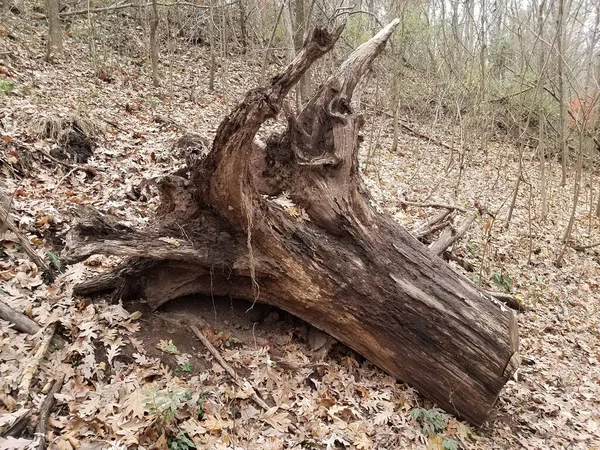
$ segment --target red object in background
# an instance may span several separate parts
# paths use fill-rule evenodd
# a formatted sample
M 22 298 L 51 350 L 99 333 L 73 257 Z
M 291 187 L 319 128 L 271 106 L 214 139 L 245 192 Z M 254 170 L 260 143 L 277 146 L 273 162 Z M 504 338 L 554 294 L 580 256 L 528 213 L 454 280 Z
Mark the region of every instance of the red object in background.
M 569 106 L 570 110 L 569 127 L 573 129 L 579 129 L 580 127 L 584 127 L 586 131 L 593 131 L 596 127 L 600 106 L 600 90 L 597 88 L 588 88 L 585 92 L 574 94 L 571 98 Z

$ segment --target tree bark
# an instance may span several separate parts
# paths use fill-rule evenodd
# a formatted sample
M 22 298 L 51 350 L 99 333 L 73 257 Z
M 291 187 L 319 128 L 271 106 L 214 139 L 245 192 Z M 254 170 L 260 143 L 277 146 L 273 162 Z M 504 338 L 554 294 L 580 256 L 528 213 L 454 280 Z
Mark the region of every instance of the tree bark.
M 152 0 L 152 17 L 150 23 L 150 54 L 153 85 L 153 87 L 160 87 L 160 81 L 158 65 L 159 54 L 157 38 L 157 32 L 159 21 L 157 4 L 157 0 Z
M 46 0 L 46 4 L 48 23 L 48 37 L 46 55 L 46 60 L 50 61 L 54 57 L 59 57 L 63 55 L 63 48 L 61 24 L 59 17 L 59 5 L 58 0 Z
M 169 300 L 195 293 L 209 293 L 264 302 L 284 309 L 338 339 L 395 377 L 409 383 L 450 412 L 479 425 L 485 421 L 502 387 L 518 367 L 518 332 L 514 314 L 501 307 L 437 257 L 389 217 L 378 213 L 360 176 L 358 161 L 359 133 L 364 119 L 350 107 L 353 91 L 398 24 L 397 19 L 352 53 L 296 117 L 287 111 L 288 130 L 260 144 L 253 139 L 264 121 L 279 114 L 285 98 L 313 62 L 331 50 L 342 31 L 315 29 L 285 72 L 271 79 L 267 86 L 251 90 L 219 127 L 210 152 L 206 157 L 187 158 L 188 177 L 171 175 L 157 182 L 163 198 L 157 223 L 143 232 L 120 225 L 90 210 L 83 210 L 79 224 L 69 233 L 65 259 L 74 263 L 98 252 L 126 257 L 122 265 L 76 287 L 80 295 L 112 290 L 119 296 L 142 295 L 155 309 Z

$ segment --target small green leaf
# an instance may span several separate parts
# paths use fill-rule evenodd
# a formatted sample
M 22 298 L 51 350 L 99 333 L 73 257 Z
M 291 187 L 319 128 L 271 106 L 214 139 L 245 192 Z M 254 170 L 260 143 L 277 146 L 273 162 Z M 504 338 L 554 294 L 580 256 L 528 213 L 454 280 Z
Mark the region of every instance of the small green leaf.
M 57 270 L 61 270 L 62 265 L 60 260 L 58 256 L 51 250 L 50 250 L 46 252 L 46 254 L 49 258 L 52 263 Z
M 443 438 L 442 445 L 442 449 L 445 450 L 458 450 L 458 446 L 456 441 L 451 438 L 447 436 Z

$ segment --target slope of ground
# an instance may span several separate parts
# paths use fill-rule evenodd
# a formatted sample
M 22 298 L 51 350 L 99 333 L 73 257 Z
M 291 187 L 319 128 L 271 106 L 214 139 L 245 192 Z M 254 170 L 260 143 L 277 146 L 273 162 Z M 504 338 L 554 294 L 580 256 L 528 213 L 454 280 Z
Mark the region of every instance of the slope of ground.
M 498 218 L 480 217 L 454 251 L 476 268 L 469 276 L 494 290 L 507 289 L 522 299 L 531 310 L 520 315 L 521 351 L 526 360 L 514 381 L 509 382 L 487 427 L 475 430 L 436 409 L 408 386 L 396 381 L 340 345 L 333 348 L 327 357 L 311 348 L 306 325 L 275 310 L 242 307 L 227 299 L 190 299 L 153 314 L 141 304 L 115 305 L 71 296 L 75 282 L 117 263 L 116 258 L 98 257 L 70 267 L 51 285 L 44 283 L 36 267 L 24 255 L 9 232 L 4 233 L 0 251 L 1 299 L 13 308 L 25 312 L 42 325 L 59 321 L 59 331 L 70 343 L 48 354 L 41 366 L 31 402 L 21 407 L 14 396 L 21 372 L 40 339 L 15 332 L 8 323 L 0 320 L 0 428 L 44 399 L 43 387 L 61 373 L 67 377 L 50 421 L 50 448 L 123 448 L 138 445 L 144 448 L 278 449 L 525 448 L 600 448 L 600 311 L 600 257 L 595 248 L 582 252 L 568 251 L 562 268 L 553 265 L 568 217 L 573 188 L 559 188 L 559 164 L 550 161 L 549 176 L 550 213 L 545 223 L 539 220 L 538 168 L 531 155 L 526 155 L 526 172 L 509 229 L 503 223 L 517 177 L 516 149 L 508 143 L 491 141 L 487 158 L 476 148 L 469 152 L 458 188 L 458 153 L 411 135 L 402 135 L 398 153 L 390 154 L 392 121 L 384 114 L 367 116 L 366 137 L 374 125 L 380 138 L 364 145 L 373 149 L 366 178 L 379 207 L 412 230 L 436 210 L 402 205 L 401 200 L 436 201 L 461 205 L 471 212 L 482 206 Z M 0 129 L 2 136 L 0 160 L 5 192 L 11 195 L 11 210 L 40 253 L 52 261 L 80 205 L 88 205 L 142 228 L 158 203 L 152 188 L 135 191 L 142 181 L 171 172 L 180 163 L 171 146 L 178 136 L 191 131 L 212 138 L 220 120 L 258 77 L 257 56 L 251 54 L 222 61 L 214 94 L 207 90 L 207 49 L 173 44 L 163 61 L 163 87 L 153 89 L 144 58 L 124 57 L 108 47 L 102 48 L 103 76 L 97 77 L 89 56 L 83 25 L 75 23 L 66 42 L 67 59 L 50 64 L 42 60 L 44 29 L 11 19 L 11 38 L 0 32 Z M 71 123 L 73 118 L 86 125 L 97 143 L 87 172 L 56 164 L 41 154 L 59 148 L 56 137 L 46 137 L 49 124 Z M 211 324 L 209 338 L 228 362 L 247 382 L 239 388 L 196 340 L 190 328 L 198 314 Z M 585 188 L 577 211 L 575 241 L 583 243 L 598 239 L 599 223 L 586 214 L 593 179 Z M 249 397 L 251 384 L 272 408 L 264 412 Z M 27 440 L 0 440 L 2 448 L 19 448 L 31 443 Z M 440 134 L 440 139 L 457 148 L 452 130 Z M 431 135 L 437 131 L 412 125 Z

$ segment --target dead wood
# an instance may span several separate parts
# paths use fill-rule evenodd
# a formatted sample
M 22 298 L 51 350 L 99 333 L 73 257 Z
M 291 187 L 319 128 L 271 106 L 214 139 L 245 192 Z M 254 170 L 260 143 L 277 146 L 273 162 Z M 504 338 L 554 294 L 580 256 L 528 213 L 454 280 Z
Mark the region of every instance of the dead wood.
M 37 372 L 41 361 L 44 357 L 50 347 L 50 344 L 55 334 L 57 325 L 54 323 L 47 327 L 46 333 L 43 337 L 34 355 L 29 359 L 24 368 L 21 377 L 18 388 L 18 395 L 17 399 L 19 403 L 24 404 L 29 400 L 31 384 L 34 376 Z
M 35 429 L 35 435 L 37 439 L 37 450 L 45 450 L 47 447 L 46 437 L 49 418 L 55 403 L 55 394 L 59 393 L 62 387 L 64 380 L 64 374 L 60 374 L 54 382 L 45 399 L 40 408 L 39 419 Z
M 421 239 L 438 231 L 444 228 L 450 224 L 455 215 L 455 213 L 449 209 L 445 209 L 441 211 L 441 212 L 434 216 L 429 218 L 425 223 L 415 229 L 412 233 L 417 239 Z
M 594 243 L 585 245 L 581 245 L 571 244 L 570 247 L 577 251 L 583 251 L 587 249 L 593 248 L 599 246 L 600 246 L 600 242 L 598 242 Z
M 518 331 L 514 314 L 499 306 L 387 216 L 378 213 L 361 177 L 358 162 L 359 132 L 365 120 L 352 106 L 353 91 L 397 26 L 397 19 L 353 52 L 297 115 L 287 112 L 287 130 L 260 143 L 254 139 L 263 122 L 280 114 L 285 98 L 309 67 L 332 48 L 342 31 L 314 30 L 287 69 L 263 87 L 252 89 L 219 126 L 209 155 L 189 163 L 187 173 L 163 178 L 159 183 L 162 201 L 156 222 L 143 231 L 128 228 L 89 210 L 81 210 L 81 220 L 69 233 L 64 259 L 69 262 L 80 261 L 95 253 L 121 255 L 125 259 L 119 267 L 78 286 L 76 292 L 88 294 L 111 290 L 116 297 L 143 296 L 154 309 L 172 299 L 198 293 L 227 296 L 267 303 L 288 311 L 357 351 L 382 369 L 411 384 L 442 407 L 477 424 L 485 421 L 502 387 L 518 367 Z
M 467 231 L 475 219 L 477 214 L 473 214 L 463 221 L 458 229 L 454 229 L 450 227 L 445 228 L 438 239 L 429 246 L 429 248 L 435 255 L 440 256 L 452 245 L 460 239 Z
M 36 322 L 32 320 L 24 314 L 18 312 L 13 309 L 0 300 L 0 318 L 14 324 L 16 330 L 27 333 L 32 335 L 37 333 L 41 328 Z
M 30 419 L 32 415 L 32 410 L 30 409 L 28 410 L 22 410 L 23 412 L 21 416 L 11 425 L 7 429 L 1 433 L 0 432 L 0 436 L 4 438 L 9 437 L 13 437 L 17 438 L 21 436 L 25 431 L 29 424 Z
M 513 295 L 508 293 L 500 292 L 496 292 L 488 291 L 484 290 L 483 292 L 487 294 L 502 302 L 512 309 L 520 312 L 524 312 L 530 310 L 527 306 L 523 304 Z
M 31 244 L 28 238 L 27 239 L 15 224 L 13 216 L 8 209 L 10 202 L 6 201 L 6 197 L 0 193 L 0 231 L 4 228 L 10 230 L 16 237 L 24 251 L 27 255 L 46 276 L 51 282 L 54 278 L 54 274 L 50 268 L 37 253 Z
M 456 210 L 460 211 L 464 213 L 467 212 L 465 208 L 457 205 L 453 205 L 442 203 L 435 202 L 423 203 L 405 200 L 399 200 L 399 203 L 403 205 L 420 207 L 424 208 L 428 207 L 433 208 L 442 208 L 450 210 Z
M 28 317 L 24 314 L 14 310 L 0 299 L 0 318 L 13 324 L 16 330 L 32 335 L 37 334 L 42 328 L 39 324 Z M 52 343 L 58 348 L 62 348 L 65 344 L 64 340 L 58 336 L 53 336 Z
M 248 381 L 242 381 L 235 371 L 225 360 L 218 351 L 196 326 L 190 326 L 193 332 L 215 359 L 229 375 L 238 387 L 244 390 L 250 391 L 252 400 L 260 407 L 266 411 L 270 408 L 269 407 L 262 398 L 259 397 L 255 388 L 250 385 Z
M 452 261 L 456 263 L 468 272 L 472 272 L 476 269 L 475 268 L 472 264 L 463 258 L 457 255 L 456 255 L 451 251 L 444 251 L 443 256 L 444 259 L 448 261 Z
M 434 144 L 441 147 L 452 151 L 457 152 L 457 150 L 450 146 L 437 139 L 420 132 L 403 122 L 403 121 L 399 120 L 398 122 L 402 128 L 403 128 L 411 134 L 421 139 Z
M 57 164 L 71 169 L 83 171 L 93 176 L 97 175 L 97 169 L 89 165 L 82 165 L 69 163 L 55 157 L 46 152 L 42 149 L 34 149 L 51 161 Z

